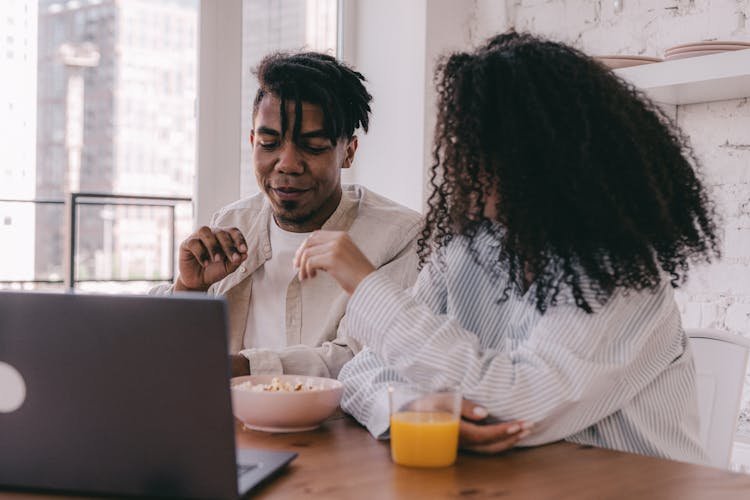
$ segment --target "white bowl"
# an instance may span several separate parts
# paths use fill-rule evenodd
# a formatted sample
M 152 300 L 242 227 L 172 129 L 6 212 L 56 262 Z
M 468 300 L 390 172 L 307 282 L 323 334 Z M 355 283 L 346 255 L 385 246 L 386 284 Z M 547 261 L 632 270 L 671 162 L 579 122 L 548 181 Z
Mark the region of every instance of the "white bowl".
M 250 375 L 231 378 L 231 395 L 234 415 L 249 429 L 271 432 L 295 432 L 311 430 L 317 427 L 336 410 L 343 392 L 344 385 L 336 379 L 298 375 Z M 296 392 L 284 391 L 254 391 L 236 386 L 245 382 L 251 382 L 253 386 L 261 384 L 270 384 L 273 378 L 277 378 L 281 384 L 288 383 L 293 385 L 299 383 L 316 388 Z

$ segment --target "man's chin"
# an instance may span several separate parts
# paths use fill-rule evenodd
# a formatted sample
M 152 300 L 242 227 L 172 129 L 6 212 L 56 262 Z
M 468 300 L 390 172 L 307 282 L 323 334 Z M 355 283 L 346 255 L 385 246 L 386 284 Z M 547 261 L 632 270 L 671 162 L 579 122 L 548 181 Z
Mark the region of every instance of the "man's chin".
M 279 211 L 285 213 L 292 214 L 300 210 L 300 205 L 298 201 L 287 200 L 283 200 L 278 202 L 279 207 Z
M 274 214 L 277 221 L 278 222 L 289 225 L 301 225 L 311 220 L 312 214 L 303 210 L 297 202 L 286 201 L 281 203 L 279 207 L 275 207 Z

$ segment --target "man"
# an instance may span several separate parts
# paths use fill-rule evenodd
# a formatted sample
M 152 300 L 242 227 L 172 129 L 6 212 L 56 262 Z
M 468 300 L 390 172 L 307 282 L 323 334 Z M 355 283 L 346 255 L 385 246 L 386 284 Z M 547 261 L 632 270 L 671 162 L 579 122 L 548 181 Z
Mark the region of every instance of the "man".
M 230 347 L 233 375 L 291 373 L 334 377 L 360 347 L 349 342 L 343 319 L 348 296 L 326 272 L 301 283 L 291 262 L 296 251 L 312 231 L 320 229 L 344 231 L 361 247 L 373 265 L 405 287 L 412 285 L 417 275 L 416 238 L 421 224 L 419 214 L 357 185 L 341 186 L 341 169 L 351 167 L 357 148 L 356 128 L 368 129 L 371 96 L 363 85 L 364 77 L 331 56 L 310 52 L 291 55 L 277 54 L 266 57 L 256 70 L 260 86 L 254 101 L 251 141 L 256 178 L 262 193 L 227 206 L 214 215 L 209 225 L 200 228 L 179 245 L 179 274 L 172 287 L 159 287 L 153 293 L 168 293 L 172 291 L 201 291 L 225 297 L 229 305 Z

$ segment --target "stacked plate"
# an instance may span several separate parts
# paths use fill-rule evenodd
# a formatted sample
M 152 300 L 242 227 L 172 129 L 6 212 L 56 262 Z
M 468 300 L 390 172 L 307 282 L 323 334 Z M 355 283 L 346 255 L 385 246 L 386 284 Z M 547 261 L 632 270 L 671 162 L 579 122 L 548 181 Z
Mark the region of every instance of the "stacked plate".
M 663 61 L 660 59 L 651 57 L 628 55 L 605 55 L 603 56 L 596 56 L 595 59 L 611 69 L 623 68 L 633 66 L 653 63 Z
M 718 41 L 707 41 L 678 45 L 665 50 L 665 60 L 673 60 L 713 54 L 722 52 L 739 50 L 750 49 L 750 43 L 746 42 Z

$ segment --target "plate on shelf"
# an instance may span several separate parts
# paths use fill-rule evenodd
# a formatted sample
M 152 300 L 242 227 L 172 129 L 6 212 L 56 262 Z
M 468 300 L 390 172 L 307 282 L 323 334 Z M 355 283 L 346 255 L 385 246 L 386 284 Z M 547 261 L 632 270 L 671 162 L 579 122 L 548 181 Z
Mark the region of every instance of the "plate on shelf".
M 739 47 L 744 48 L 750 48 L 750 42 L 734 41 L 704 41 L 700 42 L 695 42 L 677 45 L 669 48 L 664 51 L 666 52 L 670 52 L 681 49 L 688 48 L 708 48 L 708 46 L 718 45 L 727 46 Z
M 668 61 L 687 58 L 696 57 L 714 54 L 727 52 L 731 52 L 733 50 L 700 50 L 696 49 L 696 50 L 687 51 L 676 53 L 669 54 L 665 56 L 665 60 Z
M 595 59 L 611 69 L 615 69 L 653 63 L 658 62 L 662 62 L 662 59 L 652 57 L 624 55 L 604 55 L 602 56 L 594 56 Z
M 697 50 L 711 50 L 724 51 L 741 50 L 750 48 L 750 44 L 746 46 L 746 45 L 718 44 L 705 44 L 705 45 L 674 48 L 666 49 L 665 55 L 670 55 L 675 54 Z

